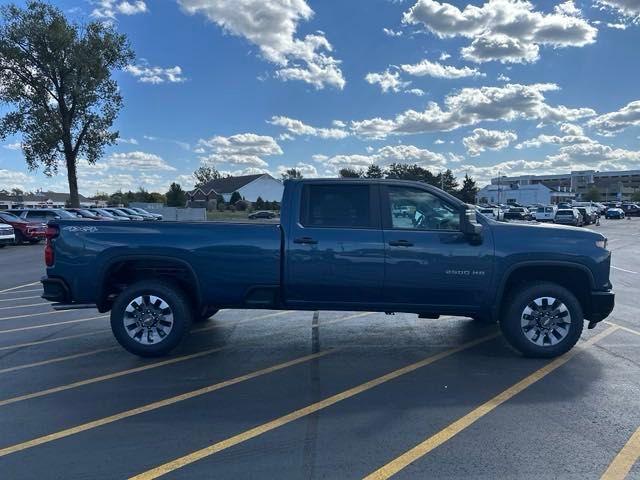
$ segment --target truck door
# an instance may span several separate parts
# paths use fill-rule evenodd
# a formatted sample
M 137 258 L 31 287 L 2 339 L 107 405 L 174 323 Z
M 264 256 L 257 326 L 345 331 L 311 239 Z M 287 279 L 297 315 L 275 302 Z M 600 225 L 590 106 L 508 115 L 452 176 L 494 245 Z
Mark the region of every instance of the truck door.
M 472 244 L 460 230 L 460 211 L 457 205 L 448 204 L 445 199 L 418 187 L 381 185 L 381 207 L 386 256 L 386 263 L 383 296 L 385 303 L 422 306 L 426 309 L 430 306 L 477 306 L 484 302 L 491 280 L 493 260 L 493 242 L 490 232 L 485 230 L 481 244 Z
M 301 184 L 300 206 L 297 218 L 292 218 L 286 240 L 285 301 L 292 305 L 313 304 L 313 308 L 343 308 L 348 305 L 359 305 L 380 302 L 384 273 L 384 248 L 382 231 L 380 225 L 378 186 L 347 181 L 343 182 L 312 182 Z

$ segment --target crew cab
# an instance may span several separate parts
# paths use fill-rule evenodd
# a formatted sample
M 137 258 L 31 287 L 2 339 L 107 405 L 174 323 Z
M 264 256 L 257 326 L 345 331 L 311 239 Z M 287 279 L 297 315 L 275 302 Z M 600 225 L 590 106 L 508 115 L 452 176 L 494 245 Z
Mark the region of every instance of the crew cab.
M 586 319 L 590 329 L 609 315 L 615 302 L 609 277 L 610 259 L 606 238 L 599 233 L 556 225 L 501 223 L 477 214 L 475 208 L 438 189 L 419 182 L 371 179 L 305 180 L 285 181 L 280 223 L 164 222 L 114 222 L 53 220 L 48 223 L 45 257 L 44 298 L 57 303 L 56 308 L 97 307 L 100 312 L 111 311 L 111 328 L 121 346 L 140 357 L 168 354 L 186 335 L 192 322 L 204 320 L 221 308 L 363 311 L 415 313 L 426 319 L 444 315 L 470 317 L 481 322 L 498 322 L 508 343 L 527 356 L 552 357 L 568 351 L 579 339 Z M 392 215 L 402 206 L 414 212 L 408 217 Z

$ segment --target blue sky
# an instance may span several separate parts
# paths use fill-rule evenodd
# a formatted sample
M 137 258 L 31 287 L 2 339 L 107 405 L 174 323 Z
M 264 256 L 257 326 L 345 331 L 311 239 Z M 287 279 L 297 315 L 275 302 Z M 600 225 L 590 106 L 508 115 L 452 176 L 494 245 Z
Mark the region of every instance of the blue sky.
M 110 22 L 129 37 L 138 58 L 124 71 L 115 73 L 126 102 L 115 126 L 122 139 L 94 166 L 80 165 L 80 191 L 85 194 L 143 187 L 164 192 L 175 179 L 188 189 L 193 183 L 190 173 L 203 163 L 234 174 L 264 171 L 278 177 L 283 169 L 296 166 L 307 176 L 333 176 L 342 167 L 364 168 L 373 163 L 383 166 L 393 162 L 417 163 L 436 172 L 449 168 L 462 177 L 467 172 L 483 184 L 498 173 L 508 175 L 561 172 L 573 169 L 639 169 L 640 101 L 637 89 L 640 66 L 637 47 L 640 43 L 639 0 L 595 0 L 533 3 L 515 0 L 493 0 L 473 3 L 424 0 L 61 0 L 53 2 L 77 22 L 91 18 Z M 27 170 L 20 149 L 20 137 L 6 139 L 0 147 L 0 188 L 67 190 L 64 169 L 52 178 Z

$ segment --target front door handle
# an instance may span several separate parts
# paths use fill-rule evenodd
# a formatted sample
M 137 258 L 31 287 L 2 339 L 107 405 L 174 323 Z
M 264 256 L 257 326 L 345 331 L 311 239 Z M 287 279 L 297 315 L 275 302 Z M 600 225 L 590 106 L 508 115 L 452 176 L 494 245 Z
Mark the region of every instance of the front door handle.
M 392 246 L 409 247 L 413 246 L 413 243 L 406 240 L 391 240 L 393 241 L 389 241 L 389 245 Z
M 298 238 L 294 239 L 294 243 L 299 244 L 316 244 L 319 242 L 318 241 L 310 237 L 300 237 L 302 238 Z

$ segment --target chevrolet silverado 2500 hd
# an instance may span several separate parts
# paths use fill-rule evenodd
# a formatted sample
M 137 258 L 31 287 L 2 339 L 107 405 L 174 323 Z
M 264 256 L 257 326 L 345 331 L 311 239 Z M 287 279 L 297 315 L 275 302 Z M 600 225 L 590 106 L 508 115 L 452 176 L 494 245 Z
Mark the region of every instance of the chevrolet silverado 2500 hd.
M 236 223 L 116 222 L 52 220 L 48 224 L 45 256 L 47 275 L 43 278 L 44 298 L 57 303 L 56 308 L 97 307 L 100 312 L 111 311 L 111 328 L 120 345 L 141 357 L 167 354 L 188 334 L 192 322 L 207 318 L 221 308 L 369 311 L 414 313 L 431 319 L 443 315 L 464 316 L 485 322 L 498 322 L 508 343 L 527 356 L 554 357 L 571 349 L 581 336 L 585 319 L 591 329 L 613 311 L 614 297 L 609 279 L 610 257 L 604 236 L 593 231 L 555 225 L 500 223 L 476 213 L 474 208 L 438 189 L 422 183 L 390 180 L 313 180 L 286 181 L 280 223 Z

